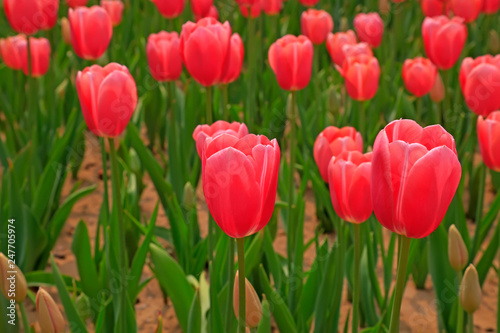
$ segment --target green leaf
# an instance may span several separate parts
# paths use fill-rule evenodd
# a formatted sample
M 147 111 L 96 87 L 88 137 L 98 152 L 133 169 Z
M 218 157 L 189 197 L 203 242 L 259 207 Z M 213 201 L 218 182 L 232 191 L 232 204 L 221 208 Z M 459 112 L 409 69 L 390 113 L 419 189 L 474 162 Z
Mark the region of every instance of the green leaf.
M 48 272 L 40 271 L 32 271 L 34 272 L 29 272 L 24 275 L 26 279 L 28 287 L 49 286 L 55 286 L 55 282 L 53 273 Z M 81 283 L 70 276 L 62 275 L 63 280 L 66 286 L 66 288 L 72 292 L 76 291 L 77 292 L 81 292 Z M 76 290 L 73 289 L 76 285 Z
M 497 253 L 499 249 L 499 241 L 500 243 L 499 234 L 500 224 L 498 224 L 495 232 L 488 246 L 484 252 L 481 258 L 476 267 L 478 274 L 481 287 L 486 279 L 489 270 L 493 267 L 493 262 Z
M 262 318 L 259 324 L 257 329 L 257 333 L 271 333 L 271 316 L 269 302 L 264 298 L 262 302 Z
M 189 333 L 201 333 L 202 329 L 201 326 L 201 306 L 200 299 L 199 290 L 197 290 L 193 299 L 189 312 L 188 330 L 186 331 Z

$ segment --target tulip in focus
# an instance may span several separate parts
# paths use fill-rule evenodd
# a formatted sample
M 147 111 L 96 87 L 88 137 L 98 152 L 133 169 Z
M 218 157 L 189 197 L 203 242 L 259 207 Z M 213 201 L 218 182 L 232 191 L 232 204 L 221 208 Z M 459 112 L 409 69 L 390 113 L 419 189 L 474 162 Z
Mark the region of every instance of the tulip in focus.
M 500 54 L 494 57 L 490 55 L 486 55 L 474 59 L 470 58 L 465 58 L 462 63 L 459 76 L 460 85 L 467 105 L 471 110 L 477 114 L 485 117 L 492 112 L 500 109 Z
M 194 15 L 198 17 L 206 17 L 210 10 L 213 5 L 213 0 L 191 0 L 191 9 Z
M 328 51 L 332 60 L 336 65 L 341 66 L 343 65 L 345 58 L 343 50 L 344 45 L 352 45 L 357 43 L 356 35 L 351 29 L 346 32 L 338 32 L 334 34 L 332 33 L 328 34 L 326 45 Z
M 258 1 L 251 5 L 252 6 L 242 5 L 240 3 L 239 8 L 241 13 L 243 17 L 248 18 L 249 16 L 254 19 L 259 17 L 261 13 L 262 8 L 261 3 Z
M 463 239 L 460 233 L 455 225 L 451 225 L 449 229 L 448 236 L 448 255 L 451 267 L 456 271 L 460 272 L 464 269 L 468 262 L 468 251 Z
M 103 7 L 106 11 L 110 17 L 113 26 L 117 26 L 121 23 L 124 7 L 124 5 L 122 1 L 118 0 L 101 0 L 101 7 Z
M 250 328 L 256 328 L 259 324 L 262 318 L 262 305 L 258 296 L 254 288 L 250 282 L 245 277 L 245 293 L 246 325 Z M 233 307 L 236 318 L 239 318 L 239 271 L 237 271 L 234 282 L 233 291 Z
M 466 41 L 467 35 L 467 28 L 464 24 L 462 19 L 458 17 L 455 17 L 451 19 L 445 16 L 432 17 L 425 18 L 422 27 L 422 32 L 426 53 L 429 59 L 440 69 L 446 70 L 451 68 L 459 58 Z
M 280 149 L 276 139 L 270 140 L 264 136 L 248 135 L 240 139 L 232 135 L 224 133 L 213 138 L 207 138 L 205 142 L 202 167 L 203 190 L 209 210 L 218 226 L 230 237 L 239 239 L 254 234 L 266 226 L 272 215 L 275 205 L 280 157 Z
M 26 37 L 23 35 L 19 35 L 0 39 L 0 54 L 6 66 L 14 70 L 18 70 L 22 69 L 22 61 L 20 51 L 20 46 L 22 43 L 26 43 Z
M 500 0 L 483 0 L 482 12 L 486 14 L 493 14 L 497 13 L 500 7 Z
M 87 6 L 88 0 L 66 0 L 67 5 L 71 8 L 75 8 L 81 6 Z
M 402 71 L 402 76 L 407 90 L 417 97 L 421 97 L 429 93 L 434 85 L 438 71 L 434 64 L 428 59 L 420 57 L 416 57 L 418 58 L 405 60 Z
M 320 172 L 321 176 L 325 182 L 329 182 L 328 170 L 329 164 L 333 157 L 340 155 L 343 151 L 357 151 L 361 153 L 363 150 L 363 140 L 361 134 L 352 127 L 348 127 L 338 128 L 334 126 L 329 126 L 322 131 L 318 136 L 315 141 L 313 150 L 314 154 L 314 158 Z
M 48 292 L 47 292 L 42 288 L 40 288 L 37 294 L 36 299 L 36 307 L 38 320 L 41 328 L 42 332 L 61 333 L 65 332 L 65 322 L 64 318 L 55 302 Z
M 323 43 L 326 41 L 328 34 L 332 32 L 334 27 L 334 23 L 332 18 L 330 14 L 323 10 L 309 9 L 303 12 L 301 16 L 301 24 L 302 34 L 306 36 L 310 39 L 313 44 L 318 45 Z
M 369 218 L 373 211 L 371 196 L 371 158 L 372 153 L 363 154 L 358 151 L 346 151 L 331 159 L 328 169 L 328 176 L 332 203 L 335 211 L 340 218 L 345 221 L 358 224 L 364 222 Z
M 282 5 L 283 0 L 261 0 L 261 5 L 262 9 L 265 13 L 265 14 L 270 16 L 277 15 L 279 14 L 282 8 L 283 3 Z
M 47 72 L 49 67 L 51 50 L 50 43 L 47 38 L 38 38 L 30 37 L 30 45 L 31 77 L 39 77 L 45 75 Z M 22 68 L 25 75 L 29 75 L 28 53 L 28 49 L 27 40 L 25 39 L 24 41 L 18 44 L 21 59 L 22 63 Z
M 243 123 L 234 122 L 230 123 L 222 120 L 220 120 L 210 125 L 198 125 L 195 129 L 193 133 L 193 139 L 195 140 L 198 153 L 199 157 L 202 158 L 204 145 L 207 138 L 214 138 L 219 135 L 224 134 L 232 135 L 239 139 L 240 139 L 249 134 L 247 126 Z
M 269 63 L 274 73 L 281 88 L 288 91 L 295 91 L 303 89 L 308 85 L 311 77 L 313 56 L 313 46 L 310 40 L 306 37 L 302 35 L 297 37 L 292 35 L 286 35 L 275 42 L 271 46 L 268 53 Z
M 182 61 L 179 49 L 179 42 L 180 44 L 179 36 L 176 31 L 171 33 L 162 31 L 156 34 L 151 34 L 148 38 L 146 51 L 148 60 L 148 63 L 151 73 L 155 80 L 162 82 L 169 81 L 174 81 L 178 79 L 182 72 Z
M 184 10 L 185 0 L 150 0 L 154 3 L 161 15 L 169 19 L 172 19 L 178 17 L 183 11 Z
M 70 9 L 68 17 L 69 19 L 72 44 L 75 52 L 80 57 L 87 60 L 95 60 L 101 57 L 107 49 L 113 34 L 111 18 L 103 8 L 98 6 L 93 6 L 89 8 L 85 7 L 79 7 L 75 9 Z
M 421 0 L 421 7 L 422 11 L 426 17 L 433 17 L 442 15 L 444 12 L 446 6 L 447 8 L 447 3 L 442 1 L 443 0 Z
M 6 16 L 10 24 L 15 31 L 29 35 L 33 34 L 41 30 L 46 30 L 51 28 L 56 24 L 59 5 L 59 0 L 3 0 L 3 5 Z
M 382 225 L 393 232 L 411 238 L 423 238 L 432 233 L 440 224 L 444 217 L 459 184 L 461 176 L 461 166 L 457 156 L 454 138 L 439 125 L 430 126 L 423 128 L 414 121 L 410 120 L 396 120 L 388 124 L 378 135 L 373 146 L 372 169 L 372 199 L 375 216 Z
M 489 168 L 499 173 L 500 171 L 500 111 L 496 111 L 489 114 L 487 118 L 480 116 L 478 117 L 477 124 L 478 141 L 483 161 Z
M 26 297 L 28 288 L 26 280 L 23 273 L 21 271 L 14 263 L 1 252 L 0 253 L 0 291 L 6 299 L 10 300 L 14 300 L 18 303 L 23 302 Z M 13 271 L 17 273 L 10 274 L 10 271 Z M 13 293 L 9 290 L 14 290 L 15 289 L 15 293 Z M 16 278 L 10 279 L 12 275 Z M 14 268 L 10 267 L 14 264 Z M 14 284 L 15 288 L 13 288 L 12 284 Z
M 137 104 L 137 91 L 135 82 L 133 78 L 126 67 L 115 63 L 111 63 L 104 67 L 96 65 L 86 68 L 82 71 L 78 72 L 76 80 L 76 86 L 83 115 L 89 129 L 98 136 L 113 138 L 119 136 L 126 127 L 134 111 Z
M 336 66 L 337 69 L 343 77 L 344 77 L 347 91 L 351 98 L 358 101 L 365 101 L 374 97 L 378 89 L 380 70 L 378 60 L 374 57 L 366 55 L 360 55 L 347 58 L 342 67 Z
M 357 14 L 354 20 L 354 26 L 357 34 L 360 40 L 369 44 L 372 48 L 376 48 L 381 44 L 384 30 L 384 24 L 381 18 L 378 13 L 369 13 L 367 14 L 361 13 Z
M 450 5 L 452 12 L 453 10 L 454 15 L 460 17 L 464 19 L 465 23 L 469 23 L 475 21 L 480 13 L 483 7 L 483 0 L 450 0 Z
M 478 310 L 480 306 L 481 302 L 482 294 L 481 288 L 477 271 L 474 265 L 470 264 L 466 270 L 464 275 L 462 281 L 459 291 L 459 295 L 460 303 L 462 307 L 467 313 L 471 314 Z
M 442 102 L 445 96 L 445 89 L 443 81 L 440 74 L 438 73 L 434 84 L 430 92 L 430 97 L 433 102 L 437 103 Z
M 308 7 L 312 7 L 316 5 L 319 1 L 320 0 L 299 0 L 299 2 L 303 5 Z

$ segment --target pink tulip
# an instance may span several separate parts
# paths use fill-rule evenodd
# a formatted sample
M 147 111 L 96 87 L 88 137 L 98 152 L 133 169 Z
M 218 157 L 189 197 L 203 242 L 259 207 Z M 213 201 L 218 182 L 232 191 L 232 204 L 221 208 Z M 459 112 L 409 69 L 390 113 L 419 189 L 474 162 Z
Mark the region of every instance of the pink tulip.
M 74 8 L 82 6 L 87 6 L 88 0 L 66 0 L 67 5 L 71 8 Z
M 253 5 L 249 6 L 240 4 L 239 7 L 241 13 L 243 17 L 248 18 L 250 12 L 251 19 L 252 18 L 256 18 L 260 16 L 262 8 L 261 3 L 257 1 Z
M 482 12 L 486 14 L 494 14 L 499 11 L 500 5 L 500 0 L 483 0 Z
M 191 7 L 193 14 L 197 17 L 206 17 L 213 5 L 213 0 L 191 0 Z
M 163 31 L 156 34 L 151 34 L 148 39 L 147 46 L 147 55 L 149 67 L 152 75 L 157 81 L 174 81 L 178 79 L 182 73 L 182 61 L 179 49 L 179 45 L 180 41 L 177 32 L 170 33 Z
M 358 56 L 353 56 L 346 59 L 342 67 L 336 66 L 337 69 L 343 77 L 344 77 L 347 91 L 350 97 L 358 101 L 365 101 L 374 97 L 378 89 L 380 70 L 379 64 L 377 58 L 366 55 L 362 55 Z
M 491 169 L 497 172 L 500 172 L 500 111 L 496 111 L 491 113 L 490 113 L 486 119 L 481 116 L 478 117 L 477 126 L 478 140 L 481 153 L 484 163 Z
M 367 14 L 361 13 L 357 14 L 354 20 L 354 26 L 360 40 L 369 44 L 371 47 L 376 48 L 381 44 L 384 30 L 384 24 L 381 18 L 378 13 L 369 13 Z
M 261 0 L 261 7 L 265 14 L 270 16 L 279 14 L 282 8 L 283 3 L 282 5 L 283 0 Z
M 3 60 L 6 66 L 14 70 L 18 70 L 22 69 L 22 62 L 19 45 L 26 42 L 26 37 L 23 35 L 14 36 L 0 39 L 0 53 Z
M 161 15 L 169 19 L 172 19 L 178 17 L 183 11 L 184 10 L 185 0 L 150 0 L 154 3 Z
M 49 67 L 51 50 L 50 43 L 47 38 L 38 38 L 30 37 L 30 43 L 31 77 L 39 77 L 45 75 L 47 72 Z M 28 51 L 27 40 L 25 39 L 18 44 L 19 52 L 22 64 L 22 68 L 25 75 L 29 75 L 28 55 Z
M 331 15 L 323 10 L 309 9 L 303 12 L 301 16 L 301 24 L 302 34 L 306 36 L 310 39 L 313 44 L 318 45 L 324 43 L 329 33 L 333 31 L 334 24 Z
M 221 120 L 217 121 L 211 125 L 198 125 L 195 129 L 193 133 L 193 138 L 196 142 L 196 145 L 199 157 L 202 158 L 204 145 L 207 138 L 214 138 L 224 133 L 225 134 L 232 135 L 239 139 L 240 139 L 249 134 L 247 126 L 243 123 L 233 122 L 231 123 Z
M 242 69 L 244 56 L 244 47 L 243 42 L 239 34 L 235 33 L 231 37 L 229 49 L 229 53 L 227 62 L 226 69 L 221 77 L 220 82 L 223 84 L 229 84 L 237 80 L 240 75 Z
M 211 6 L 208 12 L 201 16 L 197 15 L 195 15 L 195 21 L 197 22 L 204 18 L 208 17 L 212 18 L 216 20 L 219 20 L 219 14 L 217 9 L 215 6 Z
M 425 16 L 428 17 L 441 16 L 444 12 L 446 6 L 447 8 L 447 4 L 440 0 L 421 0 L 421 8 Z
M 421 97 L 430 92 L 434 85 L 438 72 L 434 64 L 428 59 L 417 57 L 418 58 L 405 60 L 402 71 L 403 80 L 408 91 L 417 97 Z
M 469 23 L 475 21 L 480 13 L 483 7 L 483 0 L 450 0 L 450 5 L 451 9 L 455 15 L 464 19 L 465 23 Z
M 368 56 L 373 57 L 374 55 L 372 50 L 367 43 L 361 42 L 362 43 L 352 44 L 347 44 L 342 47 L 342 52 L 346 60 L 350 57 L 354 57 L 364 55 Z
M 113 26 L 117 26 L 121 23 L 124 7 L 124 3 L 118 0 L 101 0 L 101 7 L 103 7 L 109 15 L 112 22 Z
M 319 1 L 320 0 L 299 0 L 301 4 L 308 7 L 312 7 L 316 5 Z
M 29 35 L 33 34 L 41 30 L 46 30 L 52 28 L 55 24 L 57 20 L 57 15 L 59 7 L 59 0 L 3 0 L 5 14 L 10 24 L 15 31 Z
M 341 66 L 343 65 L 345 58 L 343 50 L 344 45 L 352 45 L 357 43 L 356 35 L 351 29 L 346 32 L 339 32 L 334 34 L 332 33 L 328 34 L 326 43 L 327 49 L 334 64 Z

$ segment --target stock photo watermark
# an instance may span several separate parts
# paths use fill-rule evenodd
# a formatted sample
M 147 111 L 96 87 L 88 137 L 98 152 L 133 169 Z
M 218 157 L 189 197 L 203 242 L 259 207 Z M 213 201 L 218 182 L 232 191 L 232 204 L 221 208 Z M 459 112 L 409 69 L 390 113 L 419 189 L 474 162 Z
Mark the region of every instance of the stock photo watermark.
M 4 274 L 6 281 L 2 281 L 2 283 L 5 283 L 7 296 L 9 299 L 6 314 L 8 318 L 8 324 L 12 325 L 16 325 L 16 303 L 15 299 L 16 295 L 16 285 L 17 267 L 15 262 L 16 254 L 16 246 L 15 248 L 16 238 L 15 219 L 9 219 L 7 225 L 8 232 L 7 239 L 7 245 L 8 243 L 7 252 L 8 263 L 7 265 L 5 274 Z

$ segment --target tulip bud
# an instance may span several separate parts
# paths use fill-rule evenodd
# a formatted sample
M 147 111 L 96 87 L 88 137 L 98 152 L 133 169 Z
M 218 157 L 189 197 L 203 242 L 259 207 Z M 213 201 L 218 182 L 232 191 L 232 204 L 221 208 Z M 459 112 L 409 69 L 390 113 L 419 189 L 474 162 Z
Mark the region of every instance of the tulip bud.
M 61 20 L 61 27 L 63 40 L 66 44 L 71 45 L 71 37 L 69 21 L 66 17 L 63 17 Z
M 42 288 L 40 288 L 37 294 L 36 301 L 37 315 L 40 326 L 42 332 L 48 332 L 55 333 L 64 332 L 65 328 L 65 322 L 63 317 L 57 305 L 52 298 L 49 293 Z
M 184 192 L 183 202 L 186 209 L 190 210 L 196 207 L 196 194 L 194 189 L 190 182 L 185 183 Z
M 433 101 L 437 103 L 441 102 L 444 99 L 445 95 L 445 89 L 443 81 L 440 74 L 438 73 L 435 80 L 434 84 L 430 92 L 430 96 Z
M 466 312 L 470 314 L 474 313 L 480 306 L 482 294 L 477 271 L 474 265 L 470 264 L 466 270 L 459 290 L 459 297 L 461 305 Z
M 468 251 L 461 235 L 455 225 L 451 225 L 449 229 L 448 238 L 448 254 L 450 263 L 452 268 L 456 271 L 462 271 L 468 263 Z
M 246 323 L 248 327 L 253 328 L 257 327 L 261 320 L 262 316 L 262 306 L 257 294 L 254 288 L 250 282 L 245 278 L 245 291 Z M 233 291 L 233 306 L 235 314 L 238 319 L 239 315 L 239 273 L 237 270 L 236 274 Z
M 27 292 L 27 283 L 25 278 L 23 274 L 19 268 L 2 253 L 0 251 L 0 290 L 3 295 L 9 300 L 13 299 L 17 302 L 21 302 L 25 299 Z
M 489 33 L 489 38 L 488 43 L 489 49 L 492 54 L 496 54 L 500 52 L 500 39 L 498 34 L 496 30 L 491 30 Z

